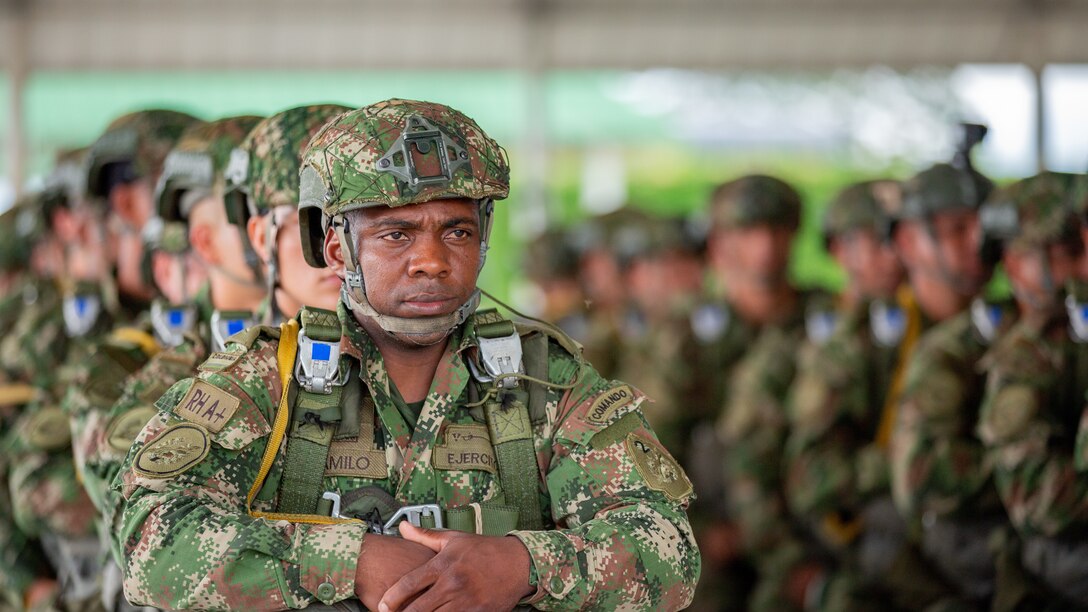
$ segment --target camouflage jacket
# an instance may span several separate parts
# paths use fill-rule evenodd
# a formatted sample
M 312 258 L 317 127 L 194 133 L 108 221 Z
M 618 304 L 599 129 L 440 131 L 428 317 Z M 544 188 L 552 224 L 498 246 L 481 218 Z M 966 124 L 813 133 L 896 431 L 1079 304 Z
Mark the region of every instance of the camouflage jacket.
M 921 338 L 910 360 L 889 449 L 893 497 L 900 512 L 910 524 L 919 524 L 924 514 L 932 513 L 933 517 L 980 518 L 1001 512 L 992 477 L 992 467 L 975 432 L 986 378 L 978 367 L 989 346 L 973 321 L 971 311 L 966 311 L 929 329 Z M 1003 330 L 1011 326 L 1011 311 L 1006 309 L 1010 316 L 1004 316 Z
M 0 343 L 0 367 L 10 380 L 27 383 L 54 397 L 58 373 L 58 365 L 63 361 L 68 345 L 61 309 L 62 299 L 55 282 L 50 279 L 35 279 L 27 282 L 18 294 L 18 315 Z
M 253 517 L 252 512 L 274 512 L 283 499 L 278 483 L 285 470 L 285 443 L 270 455 L 263 483 L 257 483 L 284 386 L 276 359 L 280 344 L 277 329 L 254 328 L 198 368 L 198 376 L 177 383 L 157 402 L 159 412 L 137 437 L 114 486 L 124 497 L 121 527 L 115 534 L 124 557 L 125 593 L 131 601 L 173 608 L 270 609 L 333 603 L 354 597 L 355 567 L 367 526 L 358 521 L 325 519 L 318 523 Z M 545 340 L 547 379 L 558 384 L 575 383 L 570 390 L 547 389 L 544 410 L 533 418 L 533 438 L 540 475 L 540 498 L 545 531 L 512 531 L 529 549 L 536 593 L 525 602 L 543 609 L 681 608 L 689 603 L 701 564 L 684 509 L 691 496 L 690 484 L 677 464 L 660 445 L 638 409 L 645 397 L 629 386 L 604 379 L 553 341 Z M 378 350 L 342 305 L 339 312 L 345 361 L 361 365 L 360 377 L 372 401 L 359 402 L 360 423 L 371 421 L 374 434 L 332 443 L 322 488 L 341 495 L 375 486 L 402 504 L 436 503 L 447 509 L 505 499 L 490 449 L 479 445 L 475 453 L 452 452 L 488 434 L 479 409 L 467 406 L 475 385 L 465 361 L 477 346 L 471 326 L 462 326 L 452 336 L 415 426 L 398 409 L 398 400 Z M 369 461 L 339 461 L 359 455 Z
M 1024 536 L 1082 537 L 1088 527 L 1088 423 L 1085 398 L 1088 375 L 1088 344 L 1076 344 L 1069 336 L 1064 312 L 1022 320 L 999 341 L 985 358 L 989 373 L 977 433 L 986 445 L 998 490 L 1013 526 Z
M 851 538 L 850 529 L 836 529 L 859 515 L 864 505 L 876 496 L 889 493 L 886 456 L 876 441 L 886 399 L 897 360 L 901 336 L 882 343 L 875 338 L 870 314 L 875 302 L 863 301 L 842 315 L 833 335 L 823 344 L 806 343 L 800 352 L 799 369 L 787 400 L 789 431 L 786 447 L 785 491 L 790 510 L 813 530 L 825 544 L 836 549 Z

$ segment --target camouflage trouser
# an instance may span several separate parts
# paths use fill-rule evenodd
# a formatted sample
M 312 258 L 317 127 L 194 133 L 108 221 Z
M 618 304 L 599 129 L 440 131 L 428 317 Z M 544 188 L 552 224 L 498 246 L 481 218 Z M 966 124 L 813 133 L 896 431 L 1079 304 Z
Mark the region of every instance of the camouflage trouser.
M 111 559 L 105 563 L 102 578 L 102 602 L 106 610 L 110 612 L 154 612 L 158 609 L 151 607 L 139 606 L 129 603 L 122 592 L 123 576 L 120 567 Z

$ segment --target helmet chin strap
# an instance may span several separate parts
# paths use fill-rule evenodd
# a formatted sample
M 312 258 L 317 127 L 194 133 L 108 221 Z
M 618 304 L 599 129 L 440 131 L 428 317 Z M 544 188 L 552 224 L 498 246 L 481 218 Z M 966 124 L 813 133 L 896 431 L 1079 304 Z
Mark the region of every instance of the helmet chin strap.
M 351 235 L 348 218 L 340 214 L 331 221 L 344 253 L 345 277 L 341 292 L 341 299 L 357 317 L 364 316 L 373 319 L 385 332 L 410 336 L 416 335 L 421 336 L 442 333 L 444 338 L 476 311 L 481 299 L 481 292 L 477 287 L 466 302 L 451 314 L 432 317 L 407 318 L 381 314 L 374 309 L 367 298 L 362 274 L 359 269 L 357 253 Z M 480 225 L 483 238 L 480 245 L 480 260 L 477 272 L 484 266 L 491 226 L 493 204 L 492 200 L 481 200 L 480 205 Z

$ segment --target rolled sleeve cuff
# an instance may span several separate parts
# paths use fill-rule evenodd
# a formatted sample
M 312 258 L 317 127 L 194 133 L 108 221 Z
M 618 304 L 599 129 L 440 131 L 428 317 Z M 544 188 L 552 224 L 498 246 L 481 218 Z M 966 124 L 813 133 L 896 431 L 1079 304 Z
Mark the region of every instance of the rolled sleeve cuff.
M 562 531 L 515 531 L 507 534 L 518 538 L 527 549 L 531 560 L 531 577 L 535 577 L 536 593 L 521 601 L 521 605 L 531 605 L 543 609 L 577 609 L 583 607 L 587 597 L 588 584 L 582 574 L 579 561 L 582 556 L 574 538 Z
M 296 537 L 300 538 L 300 576 L 302 588 L 319 601 L 328 605 L 353 597 L 355 593 L 355 578 L 358 559 L 366 529 L 362 523 L 344 523 L 331 525 L 307 525 L 298 531 Z

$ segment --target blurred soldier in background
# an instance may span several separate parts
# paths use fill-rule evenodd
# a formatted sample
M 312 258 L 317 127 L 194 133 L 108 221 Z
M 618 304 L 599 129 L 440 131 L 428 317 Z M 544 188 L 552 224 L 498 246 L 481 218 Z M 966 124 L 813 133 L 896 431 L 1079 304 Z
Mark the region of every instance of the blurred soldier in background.
M 585 358 L 606 378 L 615 377 L 619 360 L 623 322 L 628 302 L 628 289 L 624 284 L 621 266 L 617 253 L 617 236 L 624 226 L 638 223 L 639 213 L 630 208 L 622 208 L 587 221 L 572 230 L 572 240 L 579 254 L 579 277 L 586 306 L 585 321 L 570 320 L 568 324 L 573 331 L 573 338 L 583 345 Z
M 977 300 L 970 306 L 991 274 L 993 262 L 982 258 L 978 208 L 992 190 L 992 183 L 967 164 L 937 164 L 905 183 L 903 208 L 893 229 L 895 243 L 905 265 L 921 316 L 909 320 L 902 346 L 910 350 L 903 350 L 887 406 L 891 409 L 884 414 L 877 442 L 889 445 L 893 497 L 897 508 L 907 522 L 913 540 L 920 543 L 924 557 L 909 571 L 899 572 L 904 583 L 895 587 L 901 592 L 916 591 L 912 601 L 948 605 L 985 605 L 994 592 L 994 562 L 987 543 L 991 533 L 1006 523 L 980 443 L 974 433 L 985 378 L 977 369 L 984 352 L 1014 317 L 1010 308 Z M 936 569 L 942 580 L 922 580 L 931 569 Z
M 791 570 L 800 573 L 816 561 L 821 572 L 809 580 L 804 599 L 808 607 L 829 610 L 858 610 L 886 608 L 890 602 L 879 581 L 904 543 L 904 527 L 890 500 L 886 459 L 875 438 L 907 319 L 896 295 L 903 291 L 904 272 L 892 246 L 883 239 L 890 213 L 901 208 L 901 187 L 895 180 L 875 180 L 852 185 L 840 192 L 826 209 L 822 229 L 826 247 L 847 275 L 847 284 L 839 298 L 839 323 L 825 344 L 807 342 L 802 348 L 798 374 L 788 397 L 789 434 L 785 461 L 786 497 L 790 510 L 803 525 L 816 551 Z
M 226 319 L 224 325 L 249 326 L 253 317 L 242 312 L 224 317 L 215 302 L 216 294 L 236 303 L 239 294 L 250 293 L 249 311 L 256 307 L 264 292 L 246 268 L 237 229 L 226 223 L 222 196 L 224 189 L 223 174 L 232 148 L 240 142 L 260 118 L 248 116 L 190 125 L 166 159 L 155 193 L 156 210 L 162 229 L 151 256 L 153 278 L 162 296 L 152 304 L 151 323 L 161 349 L 140 369 L 127 378 L 115 403 L 94 406 L 82 439 L 77 440 L 84 484 L 101 518 L 100 530 L 107 535 L 113 531 L 117 497 L 108 489 L 134 437 L 154 412 L 149 404 L 171 385 L 189 374 L 208 356 L 212 325 Z M 103 596 L 107 609 L 123 609 L 128 605 L 121 594 L 121 581 L 116 550 L 107 566 L 104 577 Z M 237 276 L 225 267 L 240 268 L 251 277 Z M 220 223 L 209 229 L 203 223 L 209 216 Z M 234 232 L 234 242 L 228 233 L 219 231 L 221 227 Z M 100 401 L 106 402 L 113 396 L 102 396 Z M 194 236 L 201 250 L 189 239 Z
M 572 336 L 584 336 L 584 330 L 576 328 L 585 323 L 585 305 L 578 276 L 579 255 L 574 245 L 570 230 L 563 228 L 550 228 L 528 243 L 523 254 L 523 270 L 536 291 L 532 299 L 536 302 L 535 314 L 544 320 L 554 323 Z
M 823 343 L 833 326 L 832 300 L 824 294 L 796 289 L 787 278 L 793 240 L 800 225 L 801 198 L 793 187 L 778 179 L 759 175 L 744 177 L 719 187 L 714 194 L 712 217 L 718 234 L 711 237 L 711 251 L 715 266 L 723 272 L 730 303 L 738 317 L 759 330 L 744 356 L 734 365 L 728 377 L 728 392 L 717 422 L 717 431 L 725 452 L 720 456 L 724 472 L 726 514 L 735 534 L 735 547 L 756 569 L 760 578 L 748 604 L 752 609 L 783 609 L 791 605 L 786 570 L 802 553 L 784 503 L 782 485 L 782 458 L 787 428 L 785 400 L 796 371 L 798 348 L 808 335 L 812 342 Z
M 16 524 L 28 535 L 39 537 L 59 581 L 59 605 L 71 609 L 100 609 L 100 577 L 103 548 L 95 534 L 94 515 L 73 461 L 73 439 L 81 439 L 95 398 L 116 394 L 125 375 L 143 363 L 158 347 L 146 322 L 141 328 L 119 327 L 105 337 L 106 330 L 135 318 L 152 294 L 145 276 L 141 231 L 153 213 L 151 190 L 167 153 L 185 127 L 195 121 L 192 117 L 170 111 L 143 111 L 118 118 L 89 150 L 85 185 L 89 198 L 79 204 L 70 220 L 73 238 L 66 256 L 70 282 L 62 310 L 68 337 L 73 339 L 62 365 L 51 363 L 49 369 L 61 372 L 61 379 L 53 383 L 54 396 L 30 405 L 20 418 L 12 439 L 10 478 Z M 116 246 L 115 252 L 106 252 L 107 245 Z M 110 273 L 116 267 L 116 280 Z
M 1017 324 L 994 345 L 983 361 L 989 378 L 978 422 L 978 434 L 987 448 L 987 456 L 1004 508 L 1019 538 L 1009 537 L 1001 550 L 994 610 L 1088 608 L 1088 543 L 1084 538 L 1088 524 L 1088 428 L 1086 401 L 1088 382 L 1088 338 L 1078 337 L 1065 307 L 1064 286 L 1075 279 L 1084 249 L 1077 209 L 1070 202 L 1076 176 L 1046 173 L 1021 181 L 1005 189 L 983 207 L 981 215 L 985 236 L 1000 253 L 1021 315 Z
M 226 202 L 228 219 L 245 233 L 245 249 L 252 249 L 260 265 L 259 272 L 267 287 L 266 299 L 256 314 L 257 321 L 267 325 L 276 325 L 294 316 L 304 304 L 332 310 L 339 300 L 341 280 L 327 270 L 314 271 L 304 261 L 297 217 L 300 157 L 311 137 L 331 118 L 350 109 L 344 106 L 328 104 L 297 107 L 283 111 L 261 121 L 232 153 L 226 173 L 227 187 Z

